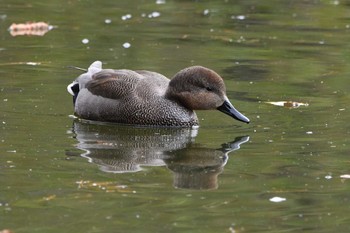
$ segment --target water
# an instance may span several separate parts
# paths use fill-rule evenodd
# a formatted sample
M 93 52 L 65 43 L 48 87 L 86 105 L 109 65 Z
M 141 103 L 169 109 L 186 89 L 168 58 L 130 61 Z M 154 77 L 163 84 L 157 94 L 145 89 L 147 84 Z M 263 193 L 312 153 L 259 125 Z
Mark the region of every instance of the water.
M 0 143 L 0 229 L 9 229 L 14 232 L 278 232 L 348 232 L 350 227 L 349 206 L 349 117 L 349 69 L 350 9 L 347 1 L 95 1 L 30 1 L 0 1 L 0 122 L 1 126 Z M 213 69 L 223 77 L 227 86 L 228 96 L 236 107 L 251 119 L 251 124 L 245 125 L 215 111 L 197 111 L 201 126 L 198 131 L 142 128 L 115 125 L 93 124 L 72 119 L 72 100 L 65 87 L 81 72 L 66 67 L 71 65 L 85 67 L 95 60 L 101 60 L 107 68 L 149 69 L 171 76 L 184 67 L 199 64 Z M 12 36 L 7 30 L 12 23 L 23 23 L 27 21 L 44 21 L 55 27 L 41 36 Z M 296 108 L 268 103 L 268 102 L 291 101 L 308 104 Z

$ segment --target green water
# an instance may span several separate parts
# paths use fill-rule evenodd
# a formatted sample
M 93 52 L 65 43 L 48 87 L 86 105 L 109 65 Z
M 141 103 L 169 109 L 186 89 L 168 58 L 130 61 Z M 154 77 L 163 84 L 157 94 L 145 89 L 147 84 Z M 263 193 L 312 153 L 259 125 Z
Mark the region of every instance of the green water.
M 0 230 L 9 229 L 15 233 L 28 232 L 284 232 L 350 232 L 350 180 L 345 175 L 350 174 L 349 159 L 349 115 L 350 88 L 348 77 L 350 73 L 350 2 L 333 0 L 317 1 L 223 1 L 144 1 L 140 0 L 118 1 L 34 1 L 2 0 L 0 5 Z M 170 77 L 182 68 L 192 65 L 203 65 L 215 70 L 224 78 L 230 99 L 239 110 L 251 119 L 251 124 L 247 125 L 234 120 L 217 111 L 197 111 L 201 126 L 198 131 L 137 128 L 126 126 L 97 124 L 77 121 L 68 116 L 73 113 L 71 96 L 66 92 L 66 87 L 80 72 L 66 67 L 70 65 L 86 67 L 95 60 L 102 60 L 106 68 L 122 68 L 154 70 Z M 24 23 L 28 21 L 44 21 L 55 27 L 43 36 L 12 36 L 7 30 L 12 23 Z M 281 107 L 266 102 L 291 101 L 309 104 L 298 108 Z

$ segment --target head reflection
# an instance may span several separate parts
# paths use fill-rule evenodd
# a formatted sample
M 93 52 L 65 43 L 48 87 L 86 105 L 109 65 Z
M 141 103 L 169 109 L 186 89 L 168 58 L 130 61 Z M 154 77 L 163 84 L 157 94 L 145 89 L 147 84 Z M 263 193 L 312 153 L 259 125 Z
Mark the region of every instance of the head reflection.
M 223 170 L 228 158 L 227 154 L 232 151 L 239 149 L 239 145 L 249 140 L 248 136 L 236 138 L 233 143 L 227 143 L 217 150 L 202 147 L 194 143 L 194 139 L 197 134 L 197 129 L 179 128 L 149 128 L 125 126 L 106 124 L 92 124 L 85 122 L 75 121 L 73 128 L 78 144 L 75 146 L 85 152 L 80 155 L 86 158 L 91 162 L 97 164 L 102 171 L 106 172 L 119 173 L 136 172 L 142 170 L 142 167 L 149 166 L 166 166 L 173 172 L 174 176 L 173 184 L 175 188 L 194 189 L 216 189 L 218 186 L 217 177 Z

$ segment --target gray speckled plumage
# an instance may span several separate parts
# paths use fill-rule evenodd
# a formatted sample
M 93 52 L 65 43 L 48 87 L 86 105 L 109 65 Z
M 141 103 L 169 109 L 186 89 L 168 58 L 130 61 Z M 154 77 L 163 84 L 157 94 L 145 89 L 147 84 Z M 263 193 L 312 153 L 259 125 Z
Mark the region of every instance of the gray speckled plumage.
M 170 80 L 164 76 L 158 73 L 144 70 L 136 71 L 122 69 L 118 70 L 106 69 L 102 69 L 102 63 L 96 60 L 89 68 L 87 72 L 81 75 L 71 84 L 67 88 L 72 95 L 75 106 L 75 114 L 81 118 L 91 120 L 129 124 L 146 125 L 189 127 L 198 125 L 198 118 L 193 110 L 208 109 L 217 109 L 237 119 L 248 123 L 250 121 L 232 107 L 225 94 L 225 86 L 220 76 L 213 71 L 203 67 L 197 66 L 187 68 L 179 72 Z M 236 117 L 221 108 L 226 102 L 240 115 Z

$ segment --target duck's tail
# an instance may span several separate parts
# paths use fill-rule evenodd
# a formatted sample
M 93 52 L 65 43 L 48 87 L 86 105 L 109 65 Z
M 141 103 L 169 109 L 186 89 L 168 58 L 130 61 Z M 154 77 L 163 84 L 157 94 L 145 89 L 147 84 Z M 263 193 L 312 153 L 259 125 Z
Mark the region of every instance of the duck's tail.
M 92 75 L 102 70 L 102 64 L 100 61 L 96 61 L 92 63 L 88 69 L 86 69 L 74 66 L 69 66 L 69 68 L 72 68 L 80 70 L 86 72 L 82 74 L 75 80 L 70 84 L 67 86 L 67 90 L 73 97 L 73 104 L 75 105 L 76 100 L 79 92 L 81 88 L 84 88 L 86 83 L 92 79 Z
M 79 83 L 77 81 L 73 81 L 72 83 L 67 86 L 67 90 L 73 97 L 73 103 L 75 106 L 75 102 L 79 92 Z

